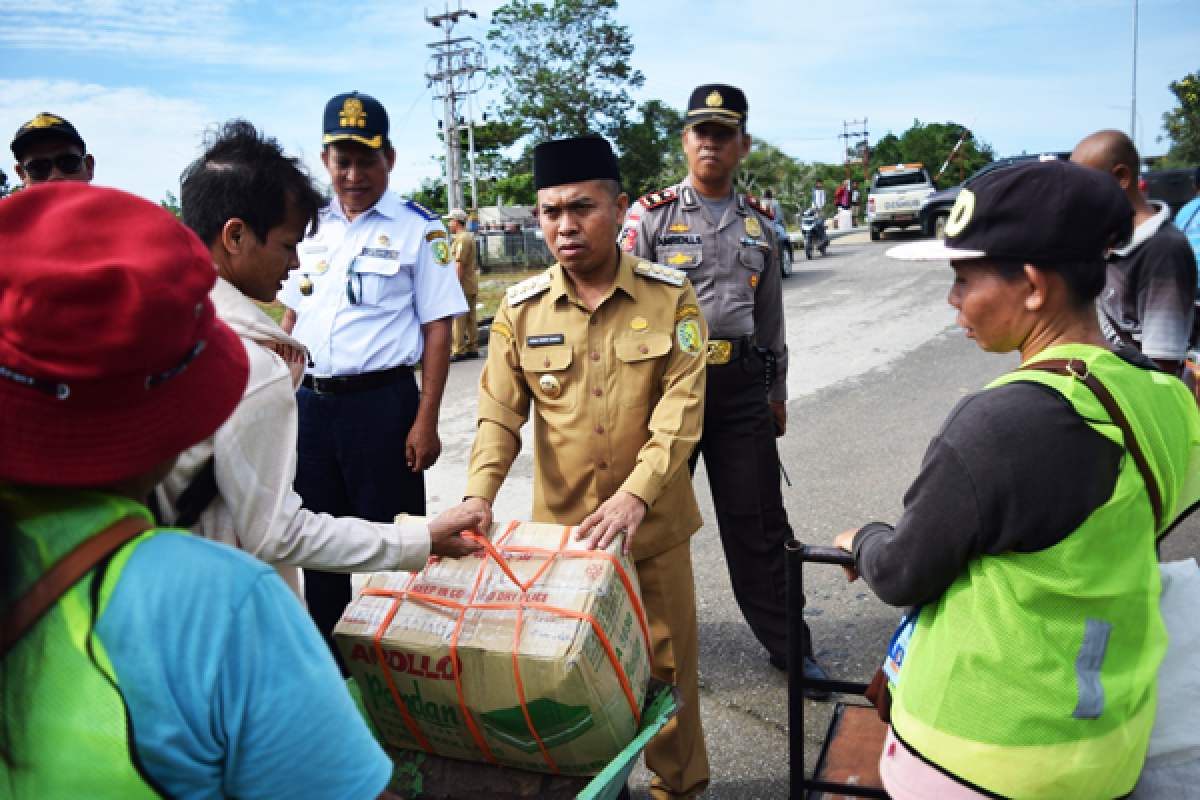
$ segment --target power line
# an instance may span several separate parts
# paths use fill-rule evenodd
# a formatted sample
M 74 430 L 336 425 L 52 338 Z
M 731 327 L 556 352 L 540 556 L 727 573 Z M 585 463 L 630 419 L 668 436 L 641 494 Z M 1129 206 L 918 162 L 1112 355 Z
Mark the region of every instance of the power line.
M 429 88 L 434 89 L 434 98 L 443 101 L 443 119 L 441 123 L 446 145 L 446 174 L 447 200 L 450 208 L 465 208 L 462 174 L 460 130 L 463 126 L 467 129 L 471 171 L 472 205 L 478 209 L 473 128 L 475 124 L 469 109 L 467 120 L 458 116 L 458 103 L 466 98 L 470 110 L 470 96 L 479 90 L 473 83 L 474 76 L 487 70 L 485 48 L 472 37 L 452 37 L 453 29 L 462 17 L 478 18 L 476 12 L 463 8 L 459 0 L 458 9 L 451 11 L 447 3 L 442 14 L 431 17 L 426 13 L 426 20 L 435 27 L 443 29 L 446 38 L 426 45 L 433 50 L 430 71 L 426 73 Z

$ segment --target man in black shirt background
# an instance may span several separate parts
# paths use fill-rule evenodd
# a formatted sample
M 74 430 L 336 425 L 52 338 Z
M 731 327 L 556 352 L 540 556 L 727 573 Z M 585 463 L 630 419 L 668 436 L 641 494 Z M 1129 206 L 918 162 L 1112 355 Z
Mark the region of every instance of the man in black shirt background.
M 1145 199 L 1138 187 L 1140 157 L 1132 140 L 1121 131 L 1105 130 L 1086 137 L 1074 150 L 1070 161 L 1112 173 L 1135 209 L 1135 230 L 1131 244 L 1112 250 L 1108 258 L 1107 284 L 1098 302 L 1102 330 L 1113 346 L 1130 345 L 1140 350 L 1166 372 L 1181 376 L 1192 332 L 1197 291 L 1197 263 L 1188 239 L 1171 221 L 1169 208 L 1165 204 Z

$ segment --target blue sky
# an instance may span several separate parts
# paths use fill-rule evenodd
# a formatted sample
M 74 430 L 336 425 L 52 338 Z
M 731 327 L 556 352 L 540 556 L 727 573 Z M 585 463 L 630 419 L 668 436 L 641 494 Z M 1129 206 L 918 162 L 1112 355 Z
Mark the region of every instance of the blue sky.
M 868 118 L 872 142 L 890 130 L 900 134 L 913 120 L 967 123 L 1000 154 L 1069 149 L 1086 134 L 1103 127 L 1129 128 L 1132 2 L 1103 0 L 854 2 L 624 0 L 617 15 L 634 36 L 634 63 L 647 77 L 638 99 L 658 98 L 682 108 L 695 84 L 727 82 L 744 87 L 750 101 L 750 131 L 803 160 L 841 161 L 838 139 L 843 120 Z M 0 132 L 5 136 L 41 110 L 62 114 L 77 125 L 97 159 L 97 181 L 160 200 L 198 150 L 206 126 L 241 115 L 277 137 L 324 179 L 319 160 L 321 112 L 327 98 L 352 88 L 375 95 L 390 110 L 398 159 L 391 185 L 403 192 L 438 174 L 437 106 L 426 89 L 427 43 L 440 35 L 423 18 L 441 9 L 439 1 L 273 2 L 253 0 L 0 0 Z M 1166 83 L 1200 68 L 1200 4 L 1194 0 L 1144 0 L 1140 4 L 1138 83 L 1139 145 L 1145 154 L 1161 153 L 1161 115 L 1174 104 Z M 480 14 L 455 32 L 484 39 L 494 0 L 464 3 Z M 492 90 L 482 100 L 497 100 L 500 92 Z

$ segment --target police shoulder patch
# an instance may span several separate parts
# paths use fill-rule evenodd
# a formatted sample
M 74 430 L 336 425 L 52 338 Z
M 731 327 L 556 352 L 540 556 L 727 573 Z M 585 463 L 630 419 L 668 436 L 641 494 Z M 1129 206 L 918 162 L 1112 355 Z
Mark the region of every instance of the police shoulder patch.
M 681 287 L 686 279 L 686 273 L 676 269 L 648 262 L 641 261 L 633 268 L 635 273 L 644 277 L 660 281 L 676 287 Z
M 654 193 L 650 193 L 641 197 L 638 201 L 645 210 L 651 210 L 668 204 L 676 200 L 678 196 L 674 189 L 667 188 Z
M 514 307 L 527 300 L 549 289 L 552 283 L 552 279 L 548 271 L 520 282 L 506 289 L 506 298 L 509 306 Z
M 753 196 L 747 195 L 747 202 L 752 208 L 768 218 L 774 220 L 774 212 L 770 209 L 761 204 L 759 200 Z
M 420 216 L 427 220 L 433 220 L 440 219 L 440 215 L 432 211 L 421 204 L 413 200 L 408 200 L 405 205 Z

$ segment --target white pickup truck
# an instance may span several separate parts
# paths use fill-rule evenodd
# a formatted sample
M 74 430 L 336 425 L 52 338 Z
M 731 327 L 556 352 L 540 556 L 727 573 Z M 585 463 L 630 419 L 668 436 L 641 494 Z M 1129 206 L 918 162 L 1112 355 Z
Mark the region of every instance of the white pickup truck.
M 936 190 L 922 163 L 881 167 L 873 177 L 867 200 L 867 217 L 871 240 L 879 240 L 883 230 L 890 227 L 904 228 L 917 223 L 918 213 L 924 199 Z

